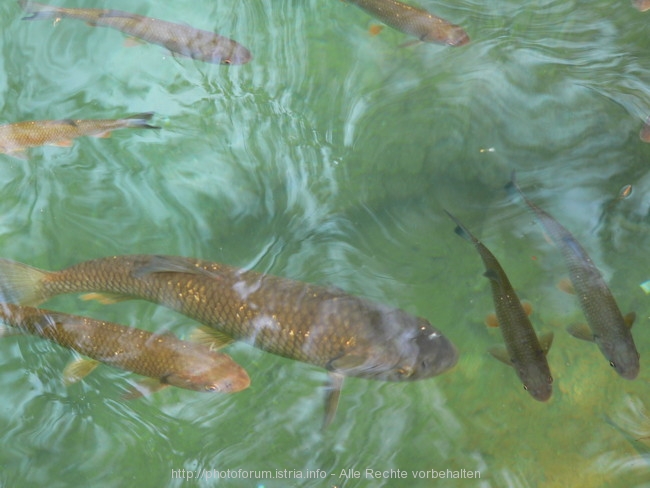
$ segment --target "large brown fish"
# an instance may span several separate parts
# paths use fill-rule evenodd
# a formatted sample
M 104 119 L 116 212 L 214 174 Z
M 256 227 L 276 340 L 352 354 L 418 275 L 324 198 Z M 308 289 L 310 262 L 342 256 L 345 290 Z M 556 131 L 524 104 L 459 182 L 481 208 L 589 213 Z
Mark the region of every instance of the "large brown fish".
M 494 255 L 455 217 L 445 210 L 448 215 L 456 224 L 455 233 L 474 244 L 485 266 L 486 270 L 484 274 L 490 281 L 496 314 L 505 345 L 505 351 L 501 348 L 494 348 L 489 351 L 498 359 L 514 368 L 524 387 L 534 398 L 540 401 L 546 401 L 551 397 L 553 379 L 551 375 L 546 356 L 551 345 L 553 337 L 552 333 L 546 334 L 538 339 L 527 314 L 502 267 Z
M 207 62 L 225 64 L 245 64 L 251 60 L 252 56 L 249 50 L 235 41 L 215 33 L 194 28 L 187 25 L 169 22 L 118 10 L 65 8 L 50 6 L 27 0 L 19 0 L 20 5 L 29 15 L 22 20 L 31 20 L 69 18 L 82 20 L 93 26 L 101 26 L 114 28 L 134 37 L 166 47 L 171 52 L 195 59 Z
M 391 27 L 404 33 L 416 37 L 419 41 L 434 43 L 440 43 L 455 46 L 460 46 L 466 44 L 470 41 L 468 34 L 460 27 L 432 14 L 426 10 L 409 5 L 396 0 L 347 0 Z
M 6 303 L 0 305 L 0 321 L 27 333 L 43 337 L 92 358 L 93 362 L 73 363 L 73 367 L 67 369 L 67 381 L 74 381 L 88 373 L 100 362 L 155 379 L 162 386 L 169 385 L 197 391 L 230 393 L 242 390 L 249 386 L 250 380 L 245 370 L 224 353 L 217 352 L 204 345 L 181 340 L 171 333 L 157 334 L 108 322 L 62 313 Z
M 551 238 L 560 249 L 567 267 L 572 285 L 591 330 L 583 326 L 572 326 L 568 331 L 575 337 L 596 343 L 605 357 L 620 376 L 627 379 L 635 379 L 639 372 L 639 356 L 632 337 L 631 330 L 635 315 L 631 313 L 624 317 L 600 272 L 584 249 L 567 229 L 560 224 L 550 215 L 528 199 L 516 183 L 514 172 L 511 181 L 506 185 L 507 189 L 517 191 L 535 215 Z
M 458 354 L 454 345 L 425 319 L 413 316 L 403 311 L 348 294 L 338 289 L 328 288 L 191 258 L 153 255 L 133 255 L 108 257 L 80 263 L 58 272 L 48 272 L 9 260 L 0 260 L 0 292 L 3 301 L 27 304 L 36 304 L 56 295 L 66 293 L 93 292 L 112 294 L 114 298 L 140 298 L 165 305 L 225 334 L 233 339 L 247 341 L 268 352 L 319 366 L 329 371 L 333 385 L 329 392 L 326 424 L 332 419 L 344 375 L 391 381 L 411 381 L 435 376 L 455 366 Z
M 74 138 L 84 136 L 107 137 L 112 130 L 127 128 L 139 128 L 158 129 L 159 127 L 153 126 L 148 123 L 154 113 L 142 113 L 121 119 L 53 120 L 29 121 L 0 125 L 0 153 L 8 153 L 16 156 L 29 147 L 45 145 L 71 146 Z

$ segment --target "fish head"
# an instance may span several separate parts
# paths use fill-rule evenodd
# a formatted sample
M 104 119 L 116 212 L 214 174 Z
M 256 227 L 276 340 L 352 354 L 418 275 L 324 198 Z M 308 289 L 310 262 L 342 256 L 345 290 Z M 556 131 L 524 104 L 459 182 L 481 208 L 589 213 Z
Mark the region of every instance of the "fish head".
M 609 362 L 611 367 L 622 377 L 626 379 L 632 380 L 636 378 L 640 369 L 639 359 L 640 357 L 638 352 L 631 337 L 627 340 L 619 338 L 619 340 L 603 341 L 601 337 L 595 336 L 594 339 Z
M 514 368 L 516 369 L 517 373 L 523 384 L 523 388 L 535 399 L 542 402 L 549 400 L 552 395 L 552 389 L 553 379 L 547 364 L 544 358 L 544 363 L 536 361 L 525 361 L 521 364 L 513 363 Z M 540 353 L 543 358 L 543 353 L 541 350 Z
M 458 353 L 457 349 L 452 342 L 430 324 L 426 319 L 418 317 L 417 331 L 415 337 L 411 339 L 416 344 L 416 356 L 412 366 L 413 370 L 410 379 L 415 380 L 436 376 L 447 371 L 456 365 L 458 358 Z
M 460 26 L 444 22 L 446 23 L 438 25 L 434 28 L 427 29 L 427 33 L 420 39 L 425 42 L 438 43 L 454 46 L 461 46 L 469 43 L 470 39 L 466 31 Z
M 228 65 L 240 65 L 248 63 L 252 58 L 251 52 L 245 47 L 233 41 L 228 42 L 226 46 L 220 45 L 216 47 L 210 56 L 210 62 Z
M 458 351 L 451 341 L 435 328 L 425 319 L 413 316 L 401 310 L 396 309 L 381 314 L 382 340 L 370 347 L 366 346 L 364 353 L 366 359 L 356 376 L 386 381 L 413 381 L 436 376 L 450 369 L 456 364 L 458 357 Z
M 250 378 L 246 371 L 228 355 L 214 351 L 209 351 L 208 355 L 202 354 L 197 354 L 194 360 L 186 361 L 183 368 L 178 368 L 163 378 L 164 383 L 174 386 L 195 391 L 223 393 L 231 393 L 240 391 L 247 388 L 250 384 Z

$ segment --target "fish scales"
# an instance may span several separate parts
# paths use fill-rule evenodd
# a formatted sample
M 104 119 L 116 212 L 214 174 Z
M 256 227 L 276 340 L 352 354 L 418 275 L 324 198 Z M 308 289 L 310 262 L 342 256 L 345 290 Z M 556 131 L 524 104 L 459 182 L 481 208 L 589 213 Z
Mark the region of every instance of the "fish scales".
M 203 345 L 180 340 L 171 333 L 158 334 L 109 322 L 25 306 L 4 303 L 0 308 L 0 320 L 18 329 L 50 340 L 103 363 L 142 375 L 160 380 L 164 383 L 193 390 L 231 392 L 246 388 L 251 382 L 245 370 L 225 354 L 214 351 Z
M 424 319 L 412 316 L 406 312 L 350 295 L 342 291 L 196 259 L 167 256 L 135 255 L 106 258 L 80 263 L 60 271 L 48 273 L 31 268 L 36 275 L 30 293 L 17 294 L 11 284 L 14 262 L 3 259 L 0 263 L 0 284 L 6 300 L 33 304 L 62 293 L 97 292 L 143 299 L 163 304 L 204 324 L 219 330 L 237 340 L 245 340 L 266 351 L 319 366 L 342 374 L 393 380 L 415 379 L 435 375 L 452 367 L 457 359 L 456 347 Z
M 441 43 L 456 46 L 467 44 L 470 39 L 466 32 L 460 27 L 432 14 L 426 10 L 406 4 L 396 0 L 347 0 L 386 24 L 404 33 L 411 35 L 424 42 Z
M 82 9 L 55 7 L 25 0 L 20 0 L 19 5 L 31 15 L 22 20 L 33 20 L 62 17 L 84 21 L 94 26 L 110 27 L 146 41 L 163 46 L 171 52 L 202 61 L 225 64 L 244 64 L 251 60 L 252 56 L 249 50 L 237 42 L 231 39 L 212 32 L 199 29 L 186 25 L 143 16 L 136 14 L 117 10 L 101 9 Z
M 147 112 L 120 119 L 83 119 L 75 120 L 71 119 L 53 120 L 27 121 L 0 125 L 0 152 L 9 153 L 21 151 L 29 147 L 51 144 L 69 143 L 77 137 L 109 134 L 113 130 L 128 128 L 137 128 L 158 129 L 159 127 L 148 124 L 154 113 Z
M 602 275 L 582 246 L 569 231 L 549 214 L 527 198 L 515 182 L 514 175 L 507 188 L 516 190 L 524 201 L 533 212 L 551 238 L 559 248 L 567 267 L 572 285 L 588 324 L 593 334 L 593 340 L 618 374 L 627 379 L 634 379 L 639 373 L 639 356 L 631 332 L 631 321 L 626 321 Z

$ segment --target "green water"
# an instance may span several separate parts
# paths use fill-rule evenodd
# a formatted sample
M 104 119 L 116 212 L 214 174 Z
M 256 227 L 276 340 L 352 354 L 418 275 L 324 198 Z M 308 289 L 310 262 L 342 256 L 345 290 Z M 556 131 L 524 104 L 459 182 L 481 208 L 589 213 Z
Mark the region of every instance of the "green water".
M 157 45 L 124 46 L 123 34 L 72 20 L 24 22 L 14 1 L 0 5 L 0 87 L 3 123 L 31 119 L 110 118 L 154 110 L 160 131 L 118 131 L 109 139 L 81 138 L 70 148 L 49 147 L 30 149 L 28 161 L 0 154 L 0 256 L 55 270 L 86 259 L 116 254 L 157 253 L 193 256 L 344 289 L 428 318 L 458 346 L 462 357 L 454 370 L 436 378 L 404 385 L 347 379 L 336 419 L 327 432 L 320 433 L 324 371 L 237 343 L 226 351 L 250 372 L 250 389 L 227 397 L 171 389 L 135 402 L 120 398 L 135 376 L 103 365 L 82 383 L 65 388 L 60 375 L 73 353 L 34 337 L 4 338 L 0 346 L 0 486 L 172 486 L 213 486 L 218 481 L 180 478 L 232 470 L 218 485 L 239 487 L 332 486 L 559 487 L 650 486 L 649 299 L 638 286 L 650 278 L 650 148 L 637 134 L 650 109 L 650 13 L 640 14 L 625 1 L 521 1 L 419 3 L 467 30 L 473 42 L 459 49 L 427 44 L 399 49 L 406 36 L 387 28 L 374 37 L 367 33 L 373 19 L 356 7 L 337 0 L 226 1 L 188 0 L 171 2 L 67 0 L 66 7 L 117 8 L 217 31 L 244 44 L 255 56 L 247 66 L 217 66 L 174 57 Z M 634 336 L 641 355 L 641 374 L 632 382 L 617 377 L 594 345 L 578 341 L 563 331 L 566 325 L 584 320 L 574 297 L 562 293 L 554 285 L 566 275 L 559 251 L 547 243 L 525 207 L 502 190 L 513 169 L 528 196 L 554 215 L 575 234 L 604 273 L 623 311 L 636 310 Z M 498 330 L 485 328 L 482 320 L 492 309 L 489 286 L 475 250 L 455 235 L 443 207 L 455 213 L 497 255 L 521 297 L 532 303 L 535 328 L 556 333 L 548 359 L 555 379 L 552 401 L 539 404 L 525 392 L 512 370 L 492 358 L 486 350 L 501 341 Z M 49 301 L 47 307 L 185 336 L 197 325 L 192 320 L 143 301 L 104 306 L 69 296 Z M 415 479 L 413 471 L 478 471 L 480 479 Z M 406 473 L 407 479 L 369 479 L 366 469 Z M 268 479 L 263 469 L 275 474 L 325 476 L 318 479 Z M 608 205 L 626 183 L 635 187 L 629 199 Z

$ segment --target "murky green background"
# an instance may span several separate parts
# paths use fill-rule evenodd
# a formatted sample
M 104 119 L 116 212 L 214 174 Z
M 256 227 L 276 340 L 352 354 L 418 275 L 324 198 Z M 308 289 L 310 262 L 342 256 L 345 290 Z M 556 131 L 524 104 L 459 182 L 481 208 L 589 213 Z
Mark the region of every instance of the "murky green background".
M 216 481 L 172 479 L 172 470 L 323 470 L 325 480 L 228 479 L 222 485 L 242 487 L 329 486 L 567 487 L 650 486 L 650 299 L 638 286 L 650 278 L 650 146 L 637 138 L 650 106 L 650 13 L 640 14 L 626 1 L 420 1 L 420 5 L 466 28 L 473 42 L 460 48 L 431 45 L 398 48 L 407 37 L 388 28 L 373 38 L 368 32 L 372 17 L 340 0 L 301 1 L 181 0 L 173 2 L 66 0 L 67 7 L 117 8 L 213 30 L 237 40 L 252 50 L 254 61 L 244 66 L 217 66 L 174 57 L 157 45 L 124 46 L 123 34 L 73 20 L 25 22 L 13 1 L 0 4 L 0 94 L 2 123 L 30 119 L 109 118 L 153 110 L 162 131 L 118 131 L 109 139 L 80 138 L 72 148 L 47 147 L 30 150 L 28 161 L 0 154 L 0 255 L 51 270 L 111 254 L 160 253 L 200 257 L 305 281 L 329 284 L 425 316 L 455 342 L 462 354 L 456 369 L 439 377 L 407 385 L 347 379 L 336 420 L 327 432 L 320 433 L 324 371 L 236 343 L 227 351 L 249 371 L 253 383 L 247 391 L 224 397 L 171 389 L 141 401 L 121 400 L 134 375 L 103 366 L 81 384 L 64 388 L 60 373 L 74 354 L 33 336 L 4 338 L 0 344 L 0 486 L 211 486 Z M 575 299 L 554 286 L 566 275 L 559 251 L 549 244 L 522 203 L 502 191 L 513 169 L 528 196 L 561 220 L 583 244 L 606 277 L 624 312 L 637 311 L 634 334 L 641 356 L 642 372 L 633 383 L 618 377 L 593 345 L 570 338 L 563 327 L 584 320 Z M 483 318 L 492 310 L 489 286 L 476 251 L 455 235 L 443 207 L 455 213 L 498 256 L 521 297 L 533 303 L 535 328 L 556 333 L 549 360 L 555 378 L 553 398 L 546 405 L 535 401 L 523 390 L 514 372 L 486 353 L 500 339 L 499 330 L 485 328 Z M 71 296 L 49 301 L 47 307 L 186 336 L 197 325 L 189 319 L 143 301 L 102 307 Z M 415 480 L 410 471 L 479 470 L 481 479 Z M 407 480 L 366 479 L 365 469 L 407 471 Z M 625 184 L 635 186 L 631 198 L 610 204 Z M 361 479 L 345 480 L 342 470 L 360 470 Z

